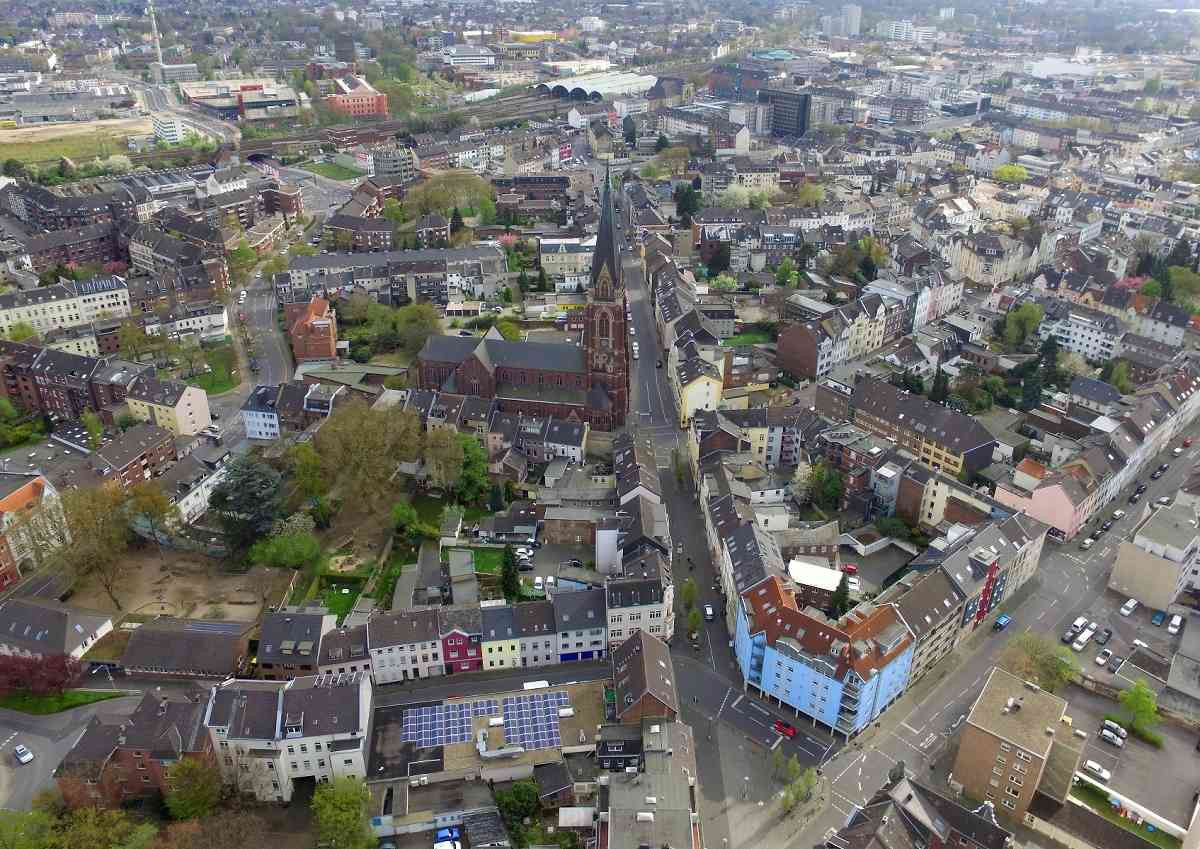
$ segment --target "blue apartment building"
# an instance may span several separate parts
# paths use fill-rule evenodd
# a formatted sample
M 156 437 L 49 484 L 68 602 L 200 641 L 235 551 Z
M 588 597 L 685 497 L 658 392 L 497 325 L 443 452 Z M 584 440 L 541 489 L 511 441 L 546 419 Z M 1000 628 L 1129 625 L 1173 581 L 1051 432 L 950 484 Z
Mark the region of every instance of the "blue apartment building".
M 818 722 L 848 739 L 868 727 L 906 689 L 915 649 L 915 640 L 893 606 L 860 606 L 834 622 L 815 612 L 809 613 L 800 609 L 794 595 L 778 577 L 768 578 L 741 594 L 735 629 L 735 652 L 746 686 Z

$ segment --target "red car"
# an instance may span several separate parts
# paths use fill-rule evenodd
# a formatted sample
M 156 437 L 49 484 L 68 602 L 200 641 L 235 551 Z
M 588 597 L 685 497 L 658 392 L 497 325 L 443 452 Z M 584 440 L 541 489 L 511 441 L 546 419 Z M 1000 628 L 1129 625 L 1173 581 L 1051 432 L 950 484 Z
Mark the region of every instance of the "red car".
M 793 738 L 797 732 L 796 728 L 792 725 L 782 720 L 775 720 L 773 727 L 775 731 L 788 738 Z
M 852 575 L 857 574 L 858 570 L 858 566 L 853 563 L 846 563 L 842 565 L 841 570 L 846 573 Z
M 1186 448 L 1191 446 L 1193 443 L 1193 439 L 1190 437 L 1188 437 L 1183 440 L 1182 446 Z

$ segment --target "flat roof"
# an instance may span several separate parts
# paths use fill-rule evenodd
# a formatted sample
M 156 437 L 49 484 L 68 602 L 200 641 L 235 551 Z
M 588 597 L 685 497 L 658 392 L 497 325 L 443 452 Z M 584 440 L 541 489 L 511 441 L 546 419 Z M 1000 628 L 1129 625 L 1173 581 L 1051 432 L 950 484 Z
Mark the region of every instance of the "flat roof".
M 1060 722 L 1066 712 L 1066 701 L 997 667 L 993 667 L 968 716 L 968 723 L 1043 758 L 1047 757 L 1054 738 L 1046 729 L 1052 729 L 1055 734 L 1070 730 Z

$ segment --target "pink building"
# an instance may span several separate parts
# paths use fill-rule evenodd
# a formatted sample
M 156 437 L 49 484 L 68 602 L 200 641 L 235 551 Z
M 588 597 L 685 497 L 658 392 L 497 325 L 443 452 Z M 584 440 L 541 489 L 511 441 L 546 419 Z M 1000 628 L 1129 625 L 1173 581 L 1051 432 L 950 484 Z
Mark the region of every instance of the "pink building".
M 1016 468 L 1011 479 L 997 484 L 994 498 L 1001 504 L 1023 511 L 1033 518 L 1048 525 L 1069 540 L 1076 535 L 1096 509 L 1103 487 L 1104 470 L 1098 475 L 1084 462 L 1074 462 L 1049 472 L 1037 463 L 1027 459 Z
M 482 614 L 479 607 L 467 607 L 445 607 L 440 610 L 442 656 L 447 674 L 474 671 L 482 669 Z

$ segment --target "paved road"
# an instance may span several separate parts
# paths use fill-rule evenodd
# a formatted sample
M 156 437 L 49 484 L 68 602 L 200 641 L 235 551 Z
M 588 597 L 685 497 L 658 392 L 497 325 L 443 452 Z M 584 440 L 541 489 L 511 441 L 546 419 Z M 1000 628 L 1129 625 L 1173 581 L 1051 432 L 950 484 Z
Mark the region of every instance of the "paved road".
M 1007 641 L 1023 631 L 1035 631 L 1057 639 L 1075 617 L 1087 613 L 1092 618 L 1106 618 L 1097 610 L 1114 610 L 1124 599 L 1105 589 L 1120 540 L 1129 538 L 1141 510 L 1130 510 L 1089 552 L 1079 550 L 1079 539 L 1061 546 L 1047 541 L 1037 576 L 1009 602 L 1015 625 L 1001 636 L 987 632 L 975 635 L 953 655 L 937 666 L 882 717 L 881 725 L 845 749 L 832 751 L 824 769 L 833 781 L 832 807 L 809 828 L 809 836 L 817 840 L 826 828 L 842 826 L 854 807 L 863 804 L 884 781 L 894 762 L 903 760 L 910 771 L 938 786 L 946 779 L 942 765 L 934 766 L 972 704 L 987 673 L 1003 651 Z M 1148 466 L 1148 471 L 1161 462 L 1171 462 L 1171 470 L 1156 482 L 1143 475 L 1148 487 L 1142 503 L 1177 493 L 1200 455 L 1200 448 L 1192 448 L 1181 458 L 1171 458 L 1169 450 Z M 1118 631 L 1118 639 L 1131 639 L 1141 626 L 1115 615 L 1105 621 Z M 1102 522 L 1117 507 L 1126 509 L 1132 484 L 1097 519 Z M 1090 663 L 1095 650 L 1080 655 L 1082 664 Z M 1187 434 L 1197 436 L 1200 426 L 1193 426 Z

